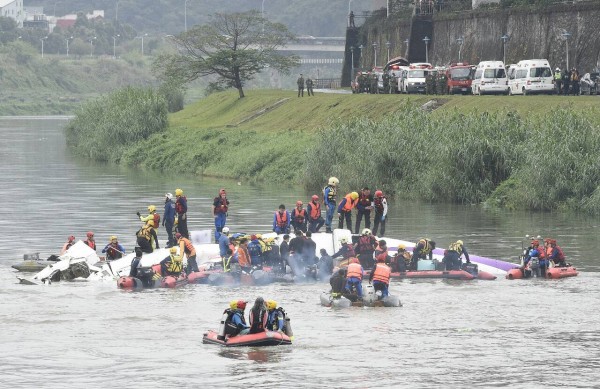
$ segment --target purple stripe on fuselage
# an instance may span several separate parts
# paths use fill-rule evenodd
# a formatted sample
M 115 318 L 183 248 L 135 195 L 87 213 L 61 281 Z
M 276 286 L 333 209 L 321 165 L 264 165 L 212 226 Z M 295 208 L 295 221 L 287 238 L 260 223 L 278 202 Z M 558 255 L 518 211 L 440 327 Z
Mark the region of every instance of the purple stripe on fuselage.
M 482 264 L 502 270 L 507 271 L 514 268 L 520 267 L 516 264 L 500 260 L 484 257 L 469 254 L 469 257 L 472 262 Z M 432 253 L 443 256 L 444 254 L 444 249 L 434 249 Z M 414 247 L 407 247 L 406 250 L 412 252 Z

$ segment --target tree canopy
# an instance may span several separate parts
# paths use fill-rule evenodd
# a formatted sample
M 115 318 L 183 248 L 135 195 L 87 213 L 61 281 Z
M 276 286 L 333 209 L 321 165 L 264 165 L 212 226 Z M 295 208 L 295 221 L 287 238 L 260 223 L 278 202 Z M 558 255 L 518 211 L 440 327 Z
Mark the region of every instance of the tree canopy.
M 254 11 L 226 14 L 216 13 L 208 24 L 197 27 L 172 38 L 177 47 L 177 53 L 160 55 L 154 63 L 154 69 L 162 78 L 171 79 L 175 78 L 187 82 L 206 76 L 216 76 L 216 84 L 222 87 L 232 87 L 238 90 L 240 98 L 244 97 L 243 85 L 265 68 L 270 67 L 286 74 L 299 63 L 298 56 L 287 55 L 277 50 L 295 38 L 283 24 L 271 22 L 261 16 L 260 12 Z

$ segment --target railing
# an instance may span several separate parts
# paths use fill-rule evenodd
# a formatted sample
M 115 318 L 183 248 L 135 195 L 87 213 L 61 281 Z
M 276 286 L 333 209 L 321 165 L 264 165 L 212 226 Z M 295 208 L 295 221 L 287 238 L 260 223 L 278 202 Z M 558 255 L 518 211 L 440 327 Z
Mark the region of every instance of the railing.
M 314 82 L 314 88 L 317 89 L 339 89 L 341 86 L 341 78 L 325 78 L 321 79 L 316 79 Z

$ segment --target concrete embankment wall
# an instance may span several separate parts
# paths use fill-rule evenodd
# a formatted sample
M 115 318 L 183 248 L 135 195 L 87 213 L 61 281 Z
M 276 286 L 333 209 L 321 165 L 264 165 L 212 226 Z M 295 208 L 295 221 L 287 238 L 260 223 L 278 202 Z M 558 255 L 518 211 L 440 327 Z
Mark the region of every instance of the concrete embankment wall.
M 477 10 L 453 14 L 439 14 L 433 16 L 433 30 L 429 47 L 429 59 L 433 64 L 442 65 L 457 61 L 459 47 L 455 39 L 462 36 L 464 40 L 461 56 L 463 61 L 475 64 L 483 60 L 503 60 L 503 46 L 501 36 L 507 34 L 510 38 L 506 45 L 506 63 L 514 63 L 522 59 L 547 58 L 553 67 L 563 68 L 566 64 L 566 42 L 562 35 L 565 31 L 571 34 L 568 42 L 570 67 L 576 66 L 582 72 L 589 72 L 599 65 L 600 53 L 600 2 L 588 3 L 564 4 L 538 9 Z M 398 21 L 390 20 L 366 24 L 360 34 L 368 49 L 362 51 L 362 62 L 364 68 L 372 67 L 374 60 L 372 43 L 377 42 L 379 47 L 378 58 L 378 65 L 385 56 L 385 45 L 388 40 L 391 44 L 391 57 L 399 55 L 408 55 L 411 62 L 421 61 L 421 50 L 406 50 L 405 40 L 409 39 L 411 45 L 425 44 L 420 36 L 411 36 L 412 21 L 407 19 Z M 414 53 L 420 58 L 410 58 L 410 53 Z M 419 31 L 413 28 L 413 32 Z

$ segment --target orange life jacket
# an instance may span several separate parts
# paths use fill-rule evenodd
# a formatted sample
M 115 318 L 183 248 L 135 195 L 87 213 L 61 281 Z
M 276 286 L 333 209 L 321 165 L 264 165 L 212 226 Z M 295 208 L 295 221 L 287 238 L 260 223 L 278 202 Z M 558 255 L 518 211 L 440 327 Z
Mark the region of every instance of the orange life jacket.
M 378 281 L 382 282 L 389 285 L 389 281 L 391 272 L 391 268 L 383 263 L 377 263 L 373 274 L 373 281 Z
M 347 270 L 347 278 L 354 277 L 360 279 L 358 280 L 362 280 L 362 266 L 356 263 L 352 263 L 348 265 Z
M 366 195 L 361 193 L 357 202 L 364 206 L 371 206 L 371 204 L 370 195 Z
M 197 255 L 194 247 L 192 243 L 188 238 L 182 237 L 180 240 L 180 252 L 184 252 L 186 253 L 188 257 Z
M 96 245 L 95 241 L 86 240 L 85 242 L 84 240 L 84 243 L 94 250 L 96 250 Z
M 311 220 L 315 220 L 319 218 L 321 215 L 321 207 L 319 203 L 316 203 L 312 202 L 308 204 L 311 206 L 311 210 L 310 215 Z
M 238 256 L 238 262 L 241 267 L 249 267 L 251 264 L 250 260 L 250 256 L 246 248 L 239 247 L 237 252 Z
M 348 259 L 356 256 L 355 250 L 353 245 L 349 243 L 345 244 L 345 245 L 347 249 L 342 255 L 344 259 Z
M 376 259 L 376 262 L 379 258 L 383 258 L 383 262 L 387 261 L 388 253 L 387 249 L 383 251 L 377 250 L 379 251 L 376 251 L 375 261 Z
M 276 211 L 276 220 L 277 226 L 283 228 L 287 227 L 287 212 L 285 211 L 282 213 L 278 211 Z
M 227 213 L 228 209 L 228 202 L 227 198 L 223 198 L 219 196 L 214 199 L 214 201 L 218 204 L 215 208 L 215 214 L 220 213 Z
M 351 195 L 350 193 L 345 196 L 346 201 L 343 208 L 341 209 L 345 212 L 349 212 L 356 206 L 357 200 L 352 200 Z
M 295 208 L 293 217 L 294 217 L 296 223 L 301 224 L 303 224 L 305 220 L 306 216 L 306 212 L 304 209 L 298 210 L 298 208 Z
M 158 213 L 154 213 L 153 215 L 154 227 L 157 228 L 159 227 L 160 223 L 160 215 Z
M 563 261 L 565 260 L 565 256 L 563 251 L 560 246 L 556 245 L 555 247 L 557 250 L 558 251 L 557 258 L 554 259 L 556 260 Z
M 358 243 L 357 250 L 359 253 L 363 253 L 371 251 L 374 251 L 374 248 L 371 236 L 367 235 L 362 235 L 359 239 Z

